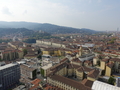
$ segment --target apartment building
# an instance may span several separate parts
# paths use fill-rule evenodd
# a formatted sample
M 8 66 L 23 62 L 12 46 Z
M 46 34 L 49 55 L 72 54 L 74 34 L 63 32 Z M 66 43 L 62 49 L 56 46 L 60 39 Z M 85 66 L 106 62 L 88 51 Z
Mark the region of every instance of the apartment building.
M 47 77 L 47 82 L 62 89 L 65 90 L 91 90 L 90 87 L 88 87 L 79 82 L 73 80 L 59 75 L 53 75 L 49 77 Z
M 23 42 L 16 41 L 14 42 L 8 42 L 8 46 L 9 45 L 15 49 L 18 49 L 18 47 L 23 46 Z
M 55 39 L 51 40 L 43 39 L 45 40 L 36 40 L 36 44 L 41 44 L 50 45 L 56 47 L 61 47 L 66 48 L 65 44 L 64 44 L 59 40 L 53 40 Z
M 5 50 L 1 52 L 0 53 L 1 59 L 6 60 L 12 60 L 20 58 L 23 58 L 23 52 L 19 50 L 14 49 L 12 50 Z
M 116 58 L 112 58 L 110 59 L 102 59 L 100 62 L 100 69 L 104 71 L 105 76 L 110 76 L 115 73 L 120 73 L 120 59 Z
M 85 66 L 82 66 L 81 61 L 78 61 L 78 58 L 76 58 L 72 60 L 71 61 L 71 62 L 66 58 L 64 59 L 58 64 L 54 66 L 49 69 L 49 72 L 47 76 L 47 83 L 51 84 L 60 88 L 64 90 L 91 90 L 90 88 L 92 87 L 87 84 L 90 83 L 91 83 L 97 79 L 98 79 L 99 74 L 100 76 L 100 71 L 96 69 L 92 69 Z M 78 81 L 72 80 L 68 77 L 73 77 Z M 87 78 L 87 80 L 83 80 L 86 82 L 82 83 L 79 81 L 81 81 L 85 78 Z
M 11 64 L 7 64 L 3 66 L 0 66 L 0 90 L 7 90 L 14 86 L 15 85 L 19 83 L 20 75 L 20 68 L 19 64 L 15 63 L 9 63 Z
M 25 64 L 21 64 L 20 67 L 22 77 L 23 77 L 27 78 L 25 77 L 32 79 L 36 78 L 36 75 L 37 69 L 34 68 L 30 66 Z

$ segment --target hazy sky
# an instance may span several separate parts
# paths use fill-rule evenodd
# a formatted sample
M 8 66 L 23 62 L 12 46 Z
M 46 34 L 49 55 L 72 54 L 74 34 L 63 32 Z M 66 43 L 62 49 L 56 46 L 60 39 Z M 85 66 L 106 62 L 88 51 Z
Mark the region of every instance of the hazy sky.
M 87 28 L 97 30 L 117 30 L 118 26 L 120 29 L 120 0 L 0 0 L 0 21 L 21 21 L 34 22 L 45 23 L 49 23 L 63 26 L 67 26 L 79 28 Z

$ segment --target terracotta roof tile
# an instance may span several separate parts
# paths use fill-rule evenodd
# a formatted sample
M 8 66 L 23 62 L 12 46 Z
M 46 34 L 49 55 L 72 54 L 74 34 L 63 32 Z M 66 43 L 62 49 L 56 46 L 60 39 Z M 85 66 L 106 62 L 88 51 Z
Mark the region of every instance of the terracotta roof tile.
M 77 58 L 73 59 L 72 58 L 72 62 L 83 63 Z
M 100 72 L 99 70 L 93 70 L 89 72 L 88 77 L 95 78 L 95 80 L 98 76 Z
M 73 87 L 80 90 L 92 90 L 90 88 L 86 86 L 81 83 L 71 79 L 58 75 L 53 75 L 49 77 L 52 78 L 50 79 L 56 80 L 63 83 Z
M 114 65 L 114 63 L 110 62 L 106 64 L 109 68 L 112 68 Z

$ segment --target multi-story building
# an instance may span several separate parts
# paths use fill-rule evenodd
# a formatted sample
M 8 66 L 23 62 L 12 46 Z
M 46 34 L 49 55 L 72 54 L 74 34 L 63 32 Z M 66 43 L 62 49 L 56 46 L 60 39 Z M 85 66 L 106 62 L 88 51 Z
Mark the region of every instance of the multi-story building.
M 19 64 L 15 63 L 9 63 L 11 64 L 7 64 L 3 66 L 0 66 L 0 90 L 7 90 L 14 86 L 15 85 L 19 83 L 20 75 L 20 68 Z
M 0 53 L 1 59 L 6 60 L 14 60 L 19 58 L 23 58 L 23 52 L 19 50 L 14 49 L 12 50 L 5 50 L 1 52 Z
M 100 62 L 100 68 L 102 71 L 103 72 L 104 72 L 103 76 L 105 73 L 105 76 L 109 76 L 109 78 L 112 74 L 117 73 L 119 74 L 120 72 L 120 59 L 116 58 L 113 58 L 109 59 L 102 59 Z
M 72 59 L 71 63 L 66 59 L 63 60 L 58 64 L 52 67 L 51 68 L 48 75 L 47 76 L 47 83 L 48 83 L 63 89 L 64 90 L 91 90 L 90 87 L 92 86 L 87 87 L 89 86 L 83 85 L 84 84 L 80 82 L 85 78 L 91 82 L 96 81 L 94 80 L 98 79 L 98 77 L 100 73 L 100 71 L 98 70 L 89 68 L 81 65 L 80 63 L 82 62 L 78 62 L 79 64 L 73 62 L 76 62 L 73 60 Z M 74 77 L 74 79 L 78 80 L 76 81 L 72 80 L 68 77 Z
M 36 76 L 37 69 L 34 68 L 30 66 L 25 64 L 21 64 L 20 67 L 22 77 L 33 79 L 37 77 Z
M 46 39 L 42 40 L 36 40 L 36 43 L 39 44 L 43 44 L 52 46 L 57 47 L 61 47 L 66 48 L 65 43 L 64 45 L 61 41 L 57 40 L 58 41 L 54 40 L 49 40 Z
M 86 86 L 81 83 L 71 79 L 58 75 L 51 75 L 53 76 L 47 77 L 47 82 L 62 89 L 65 90 L 91 90 L 90 87 Z
M 22 44 L 24 43 L 17 41 L 13 42 L 8 42 L 8 46 L 9 45 L 15 49 L 19 49 L 17 48 L 24 45 Z

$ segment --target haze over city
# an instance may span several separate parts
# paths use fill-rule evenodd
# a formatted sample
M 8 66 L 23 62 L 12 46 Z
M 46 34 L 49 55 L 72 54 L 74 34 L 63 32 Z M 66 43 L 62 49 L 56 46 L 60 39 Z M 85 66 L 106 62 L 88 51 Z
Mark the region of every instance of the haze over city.
M 0 21 L 23 21 L 32 22 L 45 23 L 49 23 L 58 25 L 71 27 L 78 28 L 87 28 L 95 30 L 117 30 L 118 27 L 119 29 L 120 17 L 119 19 L 120 13 L 120 1 L 118 0 L 112 1 L 114 0 L 0 0 Z

